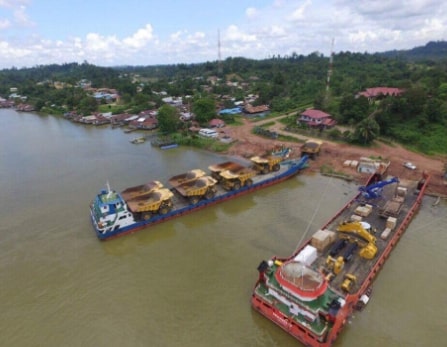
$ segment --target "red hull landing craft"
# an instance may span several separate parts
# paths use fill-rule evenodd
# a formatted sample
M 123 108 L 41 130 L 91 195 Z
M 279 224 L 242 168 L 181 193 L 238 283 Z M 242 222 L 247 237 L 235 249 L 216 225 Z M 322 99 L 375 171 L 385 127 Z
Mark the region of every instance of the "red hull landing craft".
M 293 336 L 306 346 L 315 347 L 328 347 L 334 343 L 354 310 L 363 308 L 369 300 L 373 281 L 408 226 L 421 204 L 430 177 L 424 175 L 420 181 L 401 181 L 396 177 L 384 178 L 382 174 L 377 173 L 368 179 L 367 185 L 359 188 L 359 193 L 289 257 L 285 258 L 274 257 L 267 261 L 262 261 L 258 268 L 259 276 L 252 294 L 251 303 L 253 308 Z

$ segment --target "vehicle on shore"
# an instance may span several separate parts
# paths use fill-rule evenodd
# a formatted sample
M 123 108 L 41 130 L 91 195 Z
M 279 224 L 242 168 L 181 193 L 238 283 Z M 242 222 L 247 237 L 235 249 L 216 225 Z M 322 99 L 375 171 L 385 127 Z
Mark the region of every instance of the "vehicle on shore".
M 404 162 L 403 166 L 411 170 L 415 170 L 416 169 L 416 165 L 415 165 L 411 162 L 407 162 L 409 161 L 405 162 Z
M 288 257 L 273 257 L 260 263 L 258 267 L 259 276 L 252 293 L 251 302 L 253 309 L 260 313 L 300 341 L 303 345 L 313 347 L 329 347 L 333 344 L 356 309 L 362 309 L 369 301 L 373 281 L 413 218 L 422 202 L 430 177 L 425 174 L 419 181 L 399 180 L 382 172 L 373 174 L 364 188 L 326 223 Z M 400 203 L 397 209 L 387 207 L 387 203 Z M 364 195 L 365 191 L 373 191 L 377 194 Z
M 101 240 L 109 239 L 127 234 L 207 207 L 281 182 L 296 175 L 307 166 L 308 158 L 303 157 L 299 159 L 283 161 L 274 164 L 275 170 L 258 172 L 250 168 L 242 169 L 239 164 L 230 162 L 210 166 L 211 175 L 200 169 L 191 170 L 185 173 L 174 176 L 167 180 L 171 188 L 165 188 L 160 181 L 153 181 L 149 183 L 125 189 L 122 193 L 115 192 L 107 184 L 107 189 L 101 190 L 96 196 L 90 205 L 91 220 L 97 236 Z M 254 158 L 253 165 L 259 162 L 259 158 Z M 218 178 L 219 170 L 223 174 Z
M 321 140 L 313 139 L 308 139 L 301 147 L 301 154 L 309 156 L 311 159 L 315 159 L 320 153 L 323 142 Z

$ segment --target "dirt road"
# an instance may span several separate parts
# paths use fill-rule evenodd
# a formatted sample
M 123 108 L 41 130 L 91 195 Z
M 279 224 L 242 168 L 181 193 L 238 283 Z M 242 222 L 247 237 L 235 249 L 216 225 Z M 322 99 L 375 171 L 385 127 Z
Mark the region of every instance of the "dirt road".
M 319 171 L 323 165 L 330 166 L 334 171 L 341 172 L 351 175 L 360 181 L 364 181 L 365 177 L 355 171 L 355 169 L 343 167 L 343 163 L 347 160 L 358 160 L 362 157 L 380 157 L 391 162 L 389 170 L 401 178 L 418 180 L 424 171 L 431 176 L 428 192 L 430 194 L 447 197 L 447 183 L 443 178 L 444 163 L 447 162 L 447 156 L 441 156 L 431 157 L 412 152 L 398 145 L 392 146 L 380 142 L 376 142 L 374 146 L 370 148 L 365 148 L 344 144 L 325 141 L 323 145 L 321 155 L 315 160 L 311 160 L 310 171 Z M 244 124 L 240 126 L 228 127 L 225 128 L 225 133 L 237 141 L 229 149 L 228 154 L 247 158 L 253 155 L 261 155 L 278 145 L 284 144 L 292 149 L 292 157 L 299 157 L 301 143 L 280 141 L 263 138 L 252 133 L 252 128 L 256 125 L 261 125 L 263 122 L 251 123 L 248 119 L 243 119 Z M 306 137 L 292 133 L 283 131 L 284 126 L 278 121 L 268 129 L 290 136 L 295 136 L 304 141 Z M 409 161 L 416 165 L 416 170 L 411 170 L 404 167 L 403 163 Z M 264 122 L 272 122 L 271 118 Z

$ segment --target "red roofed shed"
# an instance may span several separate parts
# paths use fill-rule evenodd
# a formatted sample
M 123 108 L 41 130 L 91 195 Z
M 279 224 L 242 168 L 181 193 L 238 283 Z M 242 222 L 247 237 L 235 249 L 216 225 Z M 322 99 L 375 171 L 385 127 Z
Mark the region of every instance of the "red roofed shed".
M 335 125 L 336 121 L 332 119 L 331 115 L 324 112 L 320 110 L 312 109 L 308 109 L 301 113 L 297 120 L 297 123 L 304 123 L 311 127 L 318 127 L 329 128 Z
M 403 90 L 398 88 L 386 87 L 377 87 L 373 88 L 368 88 L 364 91 L 358 93 L 358 96 L 363 96 L 369 99 L 369 100 L 384 96 L 397 96 L 403 93 Z

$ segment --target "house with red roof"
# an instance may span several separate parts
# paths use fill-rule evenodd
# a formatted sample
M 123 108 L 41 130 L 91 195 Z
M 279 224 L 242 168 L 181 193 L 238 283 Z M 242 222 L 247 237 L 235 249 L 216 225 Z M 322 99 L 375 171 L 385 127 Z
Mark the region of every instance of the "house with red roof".
M 216 118 L 211 120 L 210 119 L 209 126 L 212 128 L 220 128 L 225 126 L 225 122 L 221 119 Z
M 298 116 L 297 123 L 300 124 L 306 124 L 310 127 L 329 128 L 335 126 L 336 122 L 331 116 L 331 115 L 320 110 L 314 109 L 307 109 Z
M 399 88 L 385 87 L 376 87 L 372 88 L 368 88 L 364 91 L 358 93 L 357 96 L 362 96 L 366 97 L 369 101 L 382 97 L 391 96 L 397 96 L 401 95 L 404 91 L 404 90 Z
M 270 109 L 268 105 L 265 105 L 253 106 L 250 104 L 246 104 L 244 108 L 244 112 L 248 114 L 254 114 L 266 112 L 270 111 Z

